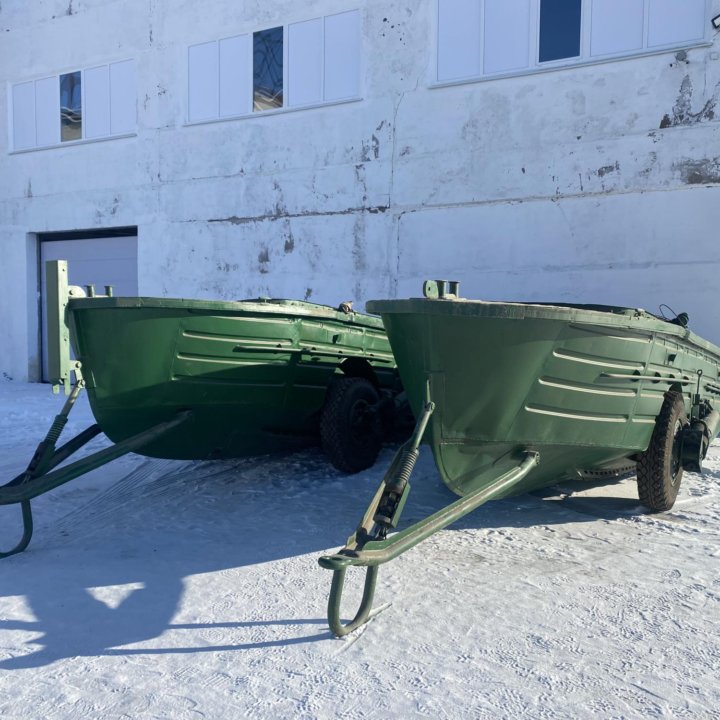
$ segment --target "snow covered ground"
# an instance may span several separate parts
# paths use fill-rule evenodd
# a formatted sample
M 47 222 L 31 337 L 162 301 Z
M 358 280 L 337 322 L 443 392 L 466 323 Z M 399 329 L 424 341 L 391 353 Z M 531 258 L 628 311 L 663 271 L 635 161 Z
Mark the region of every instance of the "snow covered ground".
M 637 503 L 634 478 L 600 488 L 567 483 L 542 493 L 490 503 L 381 569 L 375 605 L 384 609 L 363 629 L 342 640 L 330 636 L 324 616 L 331 574 L 317 566 L 317 556 L 340 547 L 359 519 L 393 454 L 389 447 L 372 470 L 348 478 L 331 469 L 318 450 L 285 457 L 209 463 L 180 463 L 127 456 L 35 501 L 36 534 L 27 552 L 0 562 L 0 717 L 5 718 L 173 718 L 551 718 L 718 717 L 720 699 L 720 446 L 713 446 L 705 476 L 686 475 L 676 507 L 668 514 L 648 516 Z M 0 381 L 0 483 L 22 470 L 62 402 L 44 386 Z M 454 498 L 439 479 L 427 449 L 417 468 L 404 522 L 420 517 Z M 0 507 L 0 549 L 16 542 L 20 526 L 18 507 Z M 84 398 L 71 415 L 70 431 L 83 429 L 92 419 Z M 353 574 L 346 615 L 355 611 L 362 575 Z

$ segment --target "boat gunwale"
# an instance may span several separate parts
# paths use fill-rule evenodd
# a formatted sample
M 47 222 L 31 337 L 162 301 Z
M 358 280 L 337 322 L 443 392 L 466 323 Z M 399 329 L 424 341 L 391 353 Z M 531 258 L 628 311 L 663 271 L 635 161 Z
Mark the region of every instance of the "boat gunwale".
M 513 321 L 532 320 L 544 320 L 620 328 L 630 331 L 642 331 L 657 335 L 666 335 L 674 340 L 711 354 L 716 362 L 720 362 L 720 347 L 701 337 L 690 330 L 653 315 L 642 309 L 608 305 L 604 306 L 592 305 L 507 302 L 459 298 L 445 299 L 409 298 L 392 300 L 368 300 L 367 305 L 368 310 L 381 316 L 397 314 L 440 315 L 449 315 Z M 599 309 L 606 306 L 607 310 Z
M 153 297 L 139 296 L 127 297 L 123 296 L 111 297 L 100 297 L 72 298 L 68 301 L 68 310 L 72 312 L 99 309 L 116 309 L 131 310 L 148 309 L 210 313 L 258 316 L 266 315 L 285 316 L 333 321 L 345 325 L 354 325 L 384 331 L 382 319 L 375 315 L 354 311 L 347 313 L 338 310 L 330 306 L 303 301 L 280 299 L 231 301 Z

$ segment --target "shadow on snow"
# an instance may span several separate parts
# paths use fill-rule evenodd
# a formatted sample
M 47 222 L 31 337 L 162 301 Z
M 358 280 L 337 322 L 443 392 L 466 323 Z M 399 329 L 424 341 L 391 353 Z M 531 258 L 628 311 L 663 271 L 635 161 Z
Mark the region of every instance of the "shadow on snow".
M 174 623 L 184 591 L 184 579 L 197 574 L 238 571 L 237 582 L 242 582 L 241 568 L 267 563 L 267 576 L 287 572 L 278 561 L 339 547 L 361 517 L 393 455 L 385 449 L 375 467 L 356 476 L 344 476 L 331 469 L 319 451 L 312 450 L 290 456 L 206 463 L 148 460 L 85 503 L 88 493 L 70 488 L 39 500 L 37 516 L 59 504 L 66 514 L 39 527 L 29 551 L 1 562 L 2 595 L 23 596 L 38 621 L 0 620 L 0 630 L 43 633 L 29 642 L 42 645 L 38 651 L 0 661 L 0 670 L 39 667 L 63 658 L 78 656 L 111 656 L 234 651 L 304 643 L 330 638 L 324 617 L 221 623 Z M 575 491 L 588 488 L 588 482 L 567 482 L 545 491 L 488 503 L 453 525 L 455 529 L 540 526 L 633 516 L 642 511 L 636 499 L 618 496 L 611 487 L 603 497 L 573 497 Z M 170 631 L 323 625 L 323 632 L 260 642 L 183 647 L 124 647 L 154 639 Z M 457 499 L 439 480 L 430 452 L 424 452 L 418 465 L 402 524 L 403 528 Z M 114 608 L 95 598 L 88 589 L 136 583 L 139 587 Z M 304 589 L 290 587 L 281 574 L 268 583 L 268 592 L 280 588 L 302 599 Z M 312 557 L 308 566 L 308 574 L 317 568 Z M 17 522 L 4 507 L 6 521 Z

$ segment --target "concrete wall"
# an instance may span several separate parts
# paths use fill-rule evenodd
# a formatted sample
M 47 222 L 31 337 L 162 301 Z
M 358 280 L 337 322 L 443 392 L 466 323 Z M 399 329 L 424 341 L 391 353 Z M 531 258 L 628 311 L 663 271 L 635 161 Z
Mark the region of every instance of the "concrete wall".
M 720 292 L 720 41 L 715 32 L 712 46 L 525 76 L 433 88 L 435 0 L 312 0 L 308 2 L 211 0 L 40 0 L 30 3 L 0 2 L 0 83 L 6 84 L 134 56 L 138 63 L 138 137 L 8 155 L 7 93 L 0 93 L 0 333 L 0 378 L 35 379 L 37 371 L 37 282 L 32 233 L 138 225 L 140 293 L 239 299 L 260 294 L 297 297 L 335 304 L 342 300 L 417 295 L 425 277 L 460 279 L 465 297 L 616 303 L 656 310 L 660 302 L 690 314 L 692 329 L 720 344 Z M 363 8 L 363 101 L 194 126 L 186 125 L 186 50 L 191 44 L 356 7 Z M 712 0 L 713 15 L 720 12 L 720 0 Z

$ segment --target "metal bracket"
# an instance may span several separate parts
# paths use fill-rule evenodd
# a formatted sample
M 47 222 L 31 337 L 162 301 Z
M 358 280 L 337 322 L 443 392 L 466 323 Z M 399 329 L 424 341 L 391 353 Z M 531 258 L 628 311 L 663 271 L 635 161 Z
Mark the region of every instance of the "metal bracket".
M 426 280 L 423 285 L 423 293 L 425 298 L 432 299 L 443 299 L 454 300 L 459 298 L 459 290 L 460 282 L 451 280 Z
M 48 365 L 49 379 L 53 387 L 53 392 L 57 393 L 62 386 L 66 395 L 70 394 L 71 378 L 71 364 L 69 330 L 66 320 L 66 312 L 69 296 L 68 267 L 67 261 L 60 260 L 46 262 L 46 282 L 47 286 L 46 299 Z

